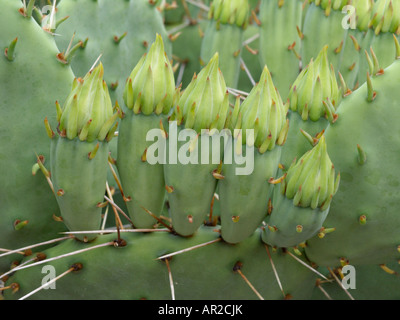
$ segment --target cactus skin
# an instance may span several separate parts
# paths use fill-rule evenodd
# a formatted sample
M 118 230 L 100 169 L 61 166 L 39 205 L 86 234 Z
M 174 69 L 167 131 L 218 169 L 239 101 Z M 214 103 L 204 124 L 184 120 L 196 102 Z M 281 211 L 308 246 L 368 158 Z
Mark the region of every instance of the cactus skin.
M 236 88 L 245 92 L 250 92 L 253 88 L 255 79 L 259 79 L 263 70 L 260 66 L 259 57 L 260 52 L 258 33 L 259 35 L 259 26 L 256 24 L 249 24 L 244 32 L 244 42 L 251 39 L 255 39 L 249 43 L 246 48 L 246 44 L 242 49 L 242 54 L 241 56 L 244 62 L 245 66 L 248 70 L 252 78 L 250 78 L 245 69 L 241 64 L 238 84 Z
M 51 168 L 53 185 L 56 191 L 62 190 L 56 195 L 57 201 L 61 209 L 61 215 L 65 224 L 69 229 L 74 231 L 97 230 L 100 226 L 102 218 L 102 209 L 96 205 L 104 201 L 105 188 L 108 166 L 107 162 L 109 149 L 106 142 L 101 142 L 94 158 L 89 160 L 88 154 L 94 150 L 98 142 L 83 143 L 77 138 L 73 140 L 57 137 L 52 140 L 51 151 Z M 93 240 L 95 236 L 88 234 L 78 235 L 78 238 L 83 241 L 89 241 Z M 85 190 L 84 194 L 81 190 Z
M 222 225 L 221 235 L 225 241 L 232 244 L 241 242 L 252 234 L 261 224 L 267 214 L 268 208 L 268 204 L 272 194 L 273 186 L 268 183 L 268 180 L 276 175 L 281 152 L 280 147 L 274 149 L 266 154 L 261 154 L 256 151 L 254 157 L 254 172 L 248 176 L 236 176 L 236 166 L 232 165 L 223 165 L 223 171 L 224 179 L 219 182 L 219 196 L 221 227 Z M 226 149 L 225 153 L 232 153 L 236 151 L 231 149 Z
M 124 117 L 121 122 L 118 140 L 118 155 L 117 166 L 123 188 L 124 195 L 131 199 L 125 202 L 131 219 L 134 225 L 139 228 L 151 228 L 157 221 L 147 213 L 143 208 L 149 210 L 156 215 L 160 215 L 164 204 L 165 194 L 165 184 L 163 174 L 163 167 L 159 164 L 152 165 L 142 160 L 142 157 L 148 147 L 155 142 L 146 141 L 146 135 L 148 131 L 159 127 L 161 118 L 156 115 L 145 116 L 141 114 L 136 115 L 131 112 L 126 112 Z M 166 125 L 166 118 L 162 122 Z
M 167 164 L 163 166 L 166 185 L 172 192 L 168 192 L 168 198 L 173 229 L 182 236 L 191 236 L 203 224 L 210 210 L 211 202 L 216 188 L 217 182 L 212 172 L 217 169 L 219 163 L 214 163 L 213 158 L 219 154 L 219 159 L 223 159 L 223 148 L 216 149 L 212 141 L 213 128 L 221 132 L 225 125 L 229 103 L 229 97 L 223 75 L 218 66 L 219 56 L 217 52 L 196 77 L 196 74 L 179 99 L 169 120 L 176 125 L 176 133 L 172 135 L 171 131 L 167 140 Z M 184 141 L 171 141 L 172 136 L 176 139 L 184 129 L 190 129 L 199 137 L 183 137 Z M 192 162 L 182 163 L 178 157 L 181 150 L 187 150 L 186 156 L 189 152 Z M 202 145 L 208 140 L 209 151 L 207 160 L 202 162 Z M 176 164 L 170 161 L 170 152 L 176 148 Z M 192 144 L 195 149 L 190 153 L 188 144 Z
M 175 93 L 175 83 L 171 65 L 166 54 L 161 36 L 157 35 L 149 50 L 136 65 L 126 83 L 124 93 L 125 109 L 124 116 L 121 122 L 118 138 L 117 166 L 125 198 L 131 198 L 126 203 L 128 211 L 134 225 L 139 228 L 150 228 L 156 223 L 155 219 L 144 210 L 149 210 L 158 217 L 161 213 L 164 205 L 165 195 L 164 169 L 162 163 L 153 163 L 148 161 L 147 152 L 153 141 L 147 141 L 147 134 L 153 129 L 162 130 L 167 124 L 167 115 L 173 104 Z
M 262 237 L 264 242 L 272 246 L 285 247 L 290 247 L 299 245 L 317 234 L 321 229 L 328 214 L 331 201 L 337 190 L 339 180 L 335 178 L 335 170 L 329 157 L 326 150 L 327 149 L 324 136 L 322 136 L 316 146 L 305 154 L 295 163 L 290 167 L 285 176 L 280 183 L 280 188 L 275 188 L 272 203 L 272 211 L 266 220 L 269 228 L 265 228 Z
M 295 0 L 288 0 L 284 1 L 261 1 L 259 18 L 261 23 L 260 30 L 260 50 L 259 57 L 261 66 L 268 65 L 274 82 L 283 99 L 286 100 L 291 85 L 298 75 L 300 70 L 300 61 L 298 56 L 302 46 L 297 27 L 302 30 L 303 5 L 303 1 Z M 288 49 L 294 44 L 293 49 Z
M 220 68 L 224 76 L 227 87 L 231 87 L 236 88 L 238 84 L 240 71 L 240 61 L 242 49 L 243 35 L 248 23 L 249 9 L 249 5 L 248 0 L 216 0 L 212 2 L 209 13 L 209 24 L 206 29 L 203 37 L 200 55 L 203 62 L 207 62 L 212 58 L 214 54 L 218 52 L 220 59 Z
M 137 300 L 141 299 L 158 300 L 171 300 L 171 292 L 166 263 L 156 259 L 160 256 L 219 238 L 212 227 L 201 227 L 195 237 L 185 238 L 160 232 L 149 234 L 124 234 L 124 238 L 127 243 L 125 247 L 115 248 L 111 245 L 50 262 L 55 268 L 58 276 L 73 264 L 82 263 L 83 267 L 80 271 L 57 280 L 57 290 L 42 290 L 31 296 L 30 299 L 55 300 L 63 299 L 84 300 Z M 228 245 L 222 241 L 172 257 L 169 263 L 174 284 L 175 298 L 181 300 L 256 300 L 257 296 L 239 275 L 232 270 L 239 260 L 243 265 L 241 270 L 265 299 L 283 300 L 284 296 L 280 290 L 264 245 L 260 241 L 260 234 L 257 232 L 245 241 L 235 246 Z M 316 275 L 280 250 L 274 253 L 269 248 L 275 266 L 280 276 L 285 293 L 295 299 L 308 299 L 313 292 Z M 43 265 L 18 271 L 6 283 L 20 283 L 20 290 L 14 294 L 6 292 L 6 299 L 17 299 L 40 286 L 43 275 L 41 269 Z M 44 252 L 48 258 L 114 240 L 116 235 L 99 236 L 93 243 L 85 244 L 69 240 L 56 247 Z M 99 282 L 99 276 L 105 281 Z
M 398 213 L 396 202 L 398 198 L 399 172 L 382 163 L 398 162 L 399 146 L 399 127 L 397 122 L 398 106 L 398 87 L 400 71 L 400 61 L 397 60 L 390 66 L 384 70 L 384 74 L 371 78 L 372 87 L 368 90 L 368 82 L 343 100 L 337 111 L 338 119 L 334 124 L 329 125 L 325 133 L 329 154 L 337 170 L 341 172 L 341 185 L 331 205 L 330 213 L 325 223 L 327 227 L 336 228 L 336 231 L 326 235 L 323 239 L 313 238 L 307 241 L 306 253 L 311 260 L 322 266 L 333 266 L 338 264 L 341 257 L 346 258 L 353 265 L 386 263 L 399 258 L 398 246 L 400 242 L 398 230 L 399 226 Z M 360 223 L 361 215 L 366 217 L 366 223 Z
M 164 23 L 168 29 L 168 26 L 173 26 L 184 22 L 186 18 L 193 20 L 193 23 L 195 23 L 197 16 L 201 15 L 201 11 L 199 7 L 190 5 L 184 4 L 180 1 L 166 0 L 164 6 L 159 6 L 162 11 Z M 185 6 L 187 7 L 190 16 L 190 18 L 185 10 Z
M 62 223 L 54 221 L 52 215 L 60 215 L 56 200 L 51 192 L 46 180 L 40 170 L 33 175 L 32 166 L 37 163 L 37 155 L 43 155 L 45 160 L 44 166 L 48 167 L 50 156 L 49 140 L 43 127 L 43 121 L 46 116 L 54 113 L 54 101 L 64 99 L 68 93 L 70 85 L 74 77 L 70 68 L 59 63 L 56 58 L 59 52 L 51 36 L 44 32 L 32 18 L 25 17 L 18 12 L 23 2 L 8 0 L 2 2 L 2 7 L 0 23 L 1 35 L 0 78 L 2 84 L 0 88 L 0 136 L 1 140 L 0 163 L 1 182 L 0 187 L 0 202 L 2 210 L 0 221 L 0 248 L 22 247 L 34 242 L 44 241 L 67 229 Z M 4 48 L 9 47 L 11 42 L 17 38 L 12 61 L 8 60 L 4 54 Z M 0 260 L 0 270 L 5 270 L 9 268 L 10 262 L 6 257 Z M 23 228 L 16 230 L 13 224 L 16 220 L 29 221 Z M 49 117 L 49 123 L 55 124 L 55 117 Z
M 281 146 L 285 132 L 286 110 L 272 81 L 268 68 L 265 67 L 258 83 L 238 109 L 238 120 L 233 119 L 233 126 L 241 129 L 241 139 L 236 135 L 235 131 L 232 132 L 234 139 L 233 143 L 228 144 L 224 154 L 226 159 L 228 155 L 234 159 L 239 144 L 243 144 L 243 150 L 246 144 L 246 152 L 254 153 L 254 167 L 252 172 L 242 175 L 236 171 L 244 166 L 234 162 L 230 164 L 226 161 L 222 166 L 223 179 L 219 181 L 219 189 L 221 213 L 221 235 L 224 240 L 230 243 L 237 243 L 249 236 L 259 227 L 267 214 L 269 201 L 274 186 L 267 181 L 276 175 L 281 154 Z M 252 143 L 246 132 L 249 128 L 254 130 L 254 143 Z M 254 147 L 247 151 L 247 145 Z
M 193 77 L 193 75 L 199 73 L 202 67 L 200 63 L 200 53 L 202 41 L 204 34 L 204 32 L 208 24 L 208 20 L 200 20 L 197 24 L 188 26 L 178 32 L 181 32 L 179 36 L 173 43 L 173 54 L 176 58 L 176 60 L 181 62 L 181 66 L 176 73 L 176 86 L 182 85 L 183 88 L 187 87 Z M 182 77 L 178 84 L 178 77 L 181 70 L 180 68 L 184 68 Z M 170 29 L 168 29 L 169 33 Z

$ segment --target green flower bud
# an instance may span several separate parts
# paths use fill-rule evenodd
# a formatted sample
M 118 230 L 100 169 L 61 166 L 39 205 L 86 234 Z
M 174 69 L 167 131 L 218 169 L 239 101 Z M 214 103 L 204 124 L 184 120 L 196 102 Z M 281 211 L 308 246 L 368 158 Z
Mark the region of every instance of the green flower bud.
M 249 5 L 248 0 L 214 0 L 210 7 L 208 19 L 213 19 L 220 22 L 224 24 L 235 24 L 240 27 L 246 28 L 248 23 L 249 15 Z
M 314 1 L 317 6 L 321 6 L 321 8 L 325 10 L 328 9 L 338 10 L 342 10 L 343 7 L 349 3 L 349 0 L 314 0 Z
M 341 98 L 341 94 L 332 65 L 329 65 L 327 54 L 327 46 L 325 46 L 318 55 L 315 61 L 311 60 L 307 67 L 301 72 L 293 84 L 289 92 L 290 108 L 293 112 L 298 112 L 304 121 L 309 117 L 312 121 L 316 121 L 325 116 L 326 110 L 323 102 L 328 99 L 335 108 L 339 103 Z
M 371 19 L 372 13 L 372 9 L 374 1 L 372 0 L 353 0 L 351 4 L 355 7 L 356 21 L 357 28 L 362 31 L 367 31 L 369 27 L 369 23 Z
M 113 116 L 113 109 L 107 85 L 103 79 L 104 70 L 101 63 L 97 67 L 87 73 L 83 79 L 75 79 L 73 85 L 71 92 L 67 98 L 62 111 L 60 118 L 59 130 L 61 135 L 66 137 L 71 140 L 79 136 L 80 140 L 85 140 L 90 142 L 96 139 L 101 140 L 105 139 L 108 131 L 113 125 L 116 119 L 116 114 Z
M 323 210 L 327 208 L 338 188 L 339 178 L 335 178 L 335 170 L 327 152 L 325 137 L 322 136 L 316 146 L 307 152 L 295 163 L 289 168 L 286 177 L 281 184 L 281 193 L 286 195 L 287 199 L 292 199 L 295 206 L 316 208 L 319 207 Z
M 125 87 L 123 96 L 125 103 L 128 108 L 133 110 L 136 114 L 140 112 L 146 115 L 154 113 L 158 114 L 162 113 L 167 114 L 173 105 L 175 90 L 175 80 L 171 64 L 164 49 L 164 44 L 161 36 L 157 34 L 155 42 L 151 46 L 148 53 L 144 54 L 131 73 L 128 79 Z
M 370 23 L 375 31 L 375 34 L 379 34 L 381 32 L 387 32 L 394 33 L 399 32 L 400 28 L 400 0 L 377 0 L 374 4 L 372 10 L 372 19 Z
M 246 144 L 246 139 L 245 135 L 246 129 L 254 129 L 254 145 L 263 152 L 274 148 L 279 137 L 286 124 L 286 109 L 277 90 L 274 85 L 268 68 L 265 65 L 259 81 L 253 88 L 246 99 L 243 102 L 240 107 L 238 119 L 236 123 L 236 128 L 242 128 L 242 142 Z M 252 144 L 248 140 L 247 143 Z
M 170 119 L 178 121 L 178 125 L 184 123 L 185 127 L 192 129 L 199 133 L 201 132 L 201 129 L 214 129 L 223 130 L 226 121 L 229 104 L 229 97 L 223 75 L 218 66 L 219 57 L 217 52 L 206 66 L 201 70 L 199 74 L 194 76 L 192 80 L 182 94 L 178 102 Z

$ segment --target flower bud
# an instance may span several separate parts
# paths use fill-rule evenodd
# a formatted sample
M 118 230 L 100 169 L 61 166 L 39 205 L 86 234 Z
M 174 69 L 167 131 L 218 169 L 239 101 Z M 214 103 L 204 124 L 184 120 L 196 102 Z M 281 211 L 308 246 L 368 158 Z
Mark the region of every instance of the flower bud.
M 214 129 L 222 130 L 225 124 L 229 105 L 229 98 L 224 78 L 218 66 L 219 57 L 217 52 L 206 66 L 200 72 L 197 76 L 195 75 L 192 80 L 182 94 L 174 111 L 175 111 L 170 120 L 177 120 L 180 125 L 183 121 L 186 128 L 193 129 L 199 133 L 201 132 L 201 129 Z
M 309 118 L 313 121 L 316 121 L 325 115 L 326 110 L 323 101 L 329 100 L 335 108 L 339 103 L 341 98 L 341 94 L 332 65 L 329 65 L 327 54 L 327 46 L 325 46 L 318 55 L 314 62 L 313 58 L 308 65 L 299 75 L 293 84 L 289 92 L 290 108 L 293 111 L 299 113 L 304 121 Z
M 248 23 L 249 13 L 249 5 L 248 0 L 214 0 L 210 6 L 209 15 L 209 19 L 213 19 L 220 22 L 224 24 L 235 24 L 240 27 L 246 28 Z
M 113 117 L 113 109 L 107 85 L 103 79 L 104 70 L 101 63 L 97 67 L 87 73 L 83 79 L 75 79 L 73 85 L 71 92 L 67 98 L 63 108 L 59 126 L 59 131 L 69 139 L 71 140 L 78 136 L 83 140 L 90 142 L 99 139 L 99 135 L 104 131 L 104 125 L 111 127 L 113 123 L 110 123 Z
M 281 193 L 286 195 L 287 199 L 293 199 L 295 206 L 316 208 L 320 207 L 326 208 L 330 203 L 332 198 L 336 192 L 339 184 L 339 179 L 335 179 L 335 170 L 327 152 L 325 137 L 322 136 L 316 146 L 305 154 L 294 164 L 290 167 L 285 178 L 281 184 Z
M 245 135 L 246 129 L 254 129 L 254 144 L 257 148 L 261 148 L 265 150 L 270 150 L 274 148 L 277 140 L 285 125 L 286 121 L 286 109 L 277 90 L 274 85 L 268 68 L 265 65 L 259 81 L 253 88 L 247 97 L 240 106 L 238 123 L 237 121 L 236 126 L 242 129 L 243 138 L 243 143 L 246 143 L 246 139 Z M 248 144 L 252 142 L 247 141 Z
M 399 31 L 400 25 L 400 0 L 377 0 L 374 4 L 372 10 L 372 18 L 371 23 L 376 34 L 378 34 L 381 32 L 386 32 L 395 33 Z
M 167 114 L 173 105 L 175 90 L 175 80 L 171 64 L 164 49 L 164 44 L 161 36 L 157 34 L 155 42 L 151 46 L 148 53 L 144 54 L 131 73 L 128 79 L 125 87 L 123 96 L 126 105 L 129 109 L 133 109 L 134 113 L 141 112 L 146 115 L 154 113 L 158 114 L 162 113 Z

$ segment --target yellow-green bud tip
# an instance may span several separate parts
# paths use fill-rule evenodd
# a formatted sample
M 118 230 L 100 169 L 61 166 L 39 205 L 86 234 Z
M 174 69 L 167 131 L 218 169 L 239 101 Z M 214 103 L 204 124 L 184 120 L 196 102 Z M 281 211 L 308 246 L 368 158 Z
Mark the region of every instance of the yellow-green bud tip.
M 217 52 L 194 79 L 192 80 L 183 92 L 177 104 L 182 112 L 185 126 L 198 132 L 202 129 L 209 129 L 214 128 L 220 130 L 224 127 L 229 107 L 229 102 L 225 80 L 219 68 L 219 56 Z
M 164 43 L 161 35 L 157 34 L 155 40 L 147 53 L 143 55 L 139 62 L 135 66 L 126 84 L 123 96 L 125 104 L 129 109 L 133 109 L 135 113 L 141 113 L 148 115 L 154 113 L 158 114 L 162 113 L 167 114 L 173 105 L 175 90 L 175 81 L 172 67 L 164 49 Z
M 93 141 L 98 138 L 98 135 L 104 125 L 113 115 L 113 110 L 108 88 L 104 83 L 103 77 L 104 73 L 103 65 L 100 63 L 97 67 L 87 73 L 83 79 L 75 79 L 73 83 L 72 89 L 64 104 L 60 121 L 59 131 L 65 131 L 67 138 L 73 139 L 82 133 L 81 140 Z
M 208 17 L 217 21 L 221 23 L 226 24 L 236 25 L 243 28 L 246 28 L 248 23 L 250 9 L 248 0 L 214 0 L 211 4 Z
M 262 152 L 273 149 L 279 136 L 285 125 L 286 121 L 286 110 L 280 96 L 273 83 L 270 73 L 266 65 L 264 67 L 259 82 L 255 85 L 247 97 L 240 106 L 241 120 L 240 126 L 242 129 L 243 139 L 243 143 L 252 143 L 247 141 L 245 135 L 246 129 L 254 129 L 254 145 Z
M 318 207 L 322 210 L 328 208 L 331 201 L 338 188 L 339 179 L 335 177 L 335 169 L 328 155 L 325 137 L 321 136 L 320 140 L 312 149 L 307 152 L 293 165 L 289 169 L 285 178 L 284 191 L 288 199 L 294 199 L 296 205 L 303 207 L 310 207 L 314 209 Z
M 341 99 L 341 92 L 337 82 L 335 72 L 329 63 L 327 54 L 328 46 L 324 46 L 315 60 L 311 59 L 309 63 L 298 76 L 289 92 L 289 106 L 292 111 L 299 113 L 304 121 L 309 119 L 313 121 L 317 121 L 321 118 L 326 116 L 326 110 L 323 102 L 328 99 L 334 107 L 337 107 Z

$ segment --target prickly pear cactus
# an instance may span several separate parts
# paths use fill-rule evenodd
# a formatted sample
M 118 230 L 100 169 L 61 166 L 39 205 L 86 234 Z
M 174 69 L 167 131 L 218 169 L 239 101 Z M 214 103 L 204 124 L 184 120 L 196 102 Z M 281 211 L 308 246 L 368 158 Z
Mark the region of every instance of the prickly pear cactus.
M 225 150 L 221 174 L 222 178 L 219 182 L 219 189 L 221 212 L 221 235 L 224 240 L 230 243 L 237 243 L 249 236 L 258 228 L 266 216 L 273 188 L 273 184 L 268 181 L 277 174 L 278 166 L 281 155 L 281 146 L 284 142 L 287 134 L 286 110 L 280 97 L 273 83 L 269 70 L 265 67 L 260 80 L 240 106 L 237 103 L 230 119 L 232 131 L 232 141 L 229 141 Z M 238 156 L 243 157 L 246 162 L 238 160 Z
M 165 150 L 159 148 L 157 156 L 153 144 L 153 140 L 165 141 L 165 137 L 161 136 L 163 128 L 167 126 L 167 120 L 166 116 L 174 104 L 174 98 L 180 93 L 175 88 L 175 82 L 171 64 L 165 51 L 163 41 L 160 35 L 157 35 L 155 42 L 134 68 L 126 83 L 124 92 L 125 112 L 119 129 L 118 140 L 117 166 L 126 203 L 133 225 L 139 228 L 151 228 L 156 222 L 147 210 L 159 217 L 163 209 L 166 191 L 165 187 L 163 161 L 162 160 L 165 155 Z M 147 137 L 150 130 L 156 131 L 157 136 Z
M 229 106 L 229 97 L 223 75 L 219 69 L 219 56 L 217 52 L 198 75 L 194 76 L 190 84 L 186 87 L 175 106 L 170 120 L 171 126 L 168 134 L 166 156 L 169 161 L 165 166 L 165 180 L 171 217 L 174 230 L 179 234 L 185 236 L 193 235 L 206 219 L 210 209 L 218 178 L 218 166 L 223 156 L 223 148 L 216 146 L 212 143 L 214 135 L 218 140 L 220 131 L 224 128 Z
M 6 1 L 2 4 L 0 38 L 4 54 L 0 59 L 0 76 L 4 78 L 0 90 L 0 135 L 4 146 L 0 152 L 2 182 L 0 192 L 0 297 L 6 299 L 113 299 L 191 300 L 274 299 L 398 299 L 400 246 L 398 212 L 400 176 L 399 86 L 400 82 L 399 0 L 258 0 L 241 1 L 229 0 L 200 1 L 108 0 Z
M 71 91 L 63 107 L 57 110 L 59 123 L 57 127 L 58 135 L 47 125 L 48 134 L 51 139 L 51 180 L 56 198 L 61 210 L 61 217 L 70 230 L 78 231 L 87 230 L 96 230 L 100 227 L 101 221 L 102 207 L 98 205 L 103 202 L 106 186 L 109 152 L 108 142 L 113 138 L 117 125 L 116 121 L 118 113 L 114 113 L 107 85 L 103 79 L 104 70 L 101 64 L 93 70 L 90 70 L 83 79 L 75 79 Z M 76 237 L 81 241 L 92 241 L 96 235 L 83 234 Z M 82 190 L 89 190 L 83 193 Z

